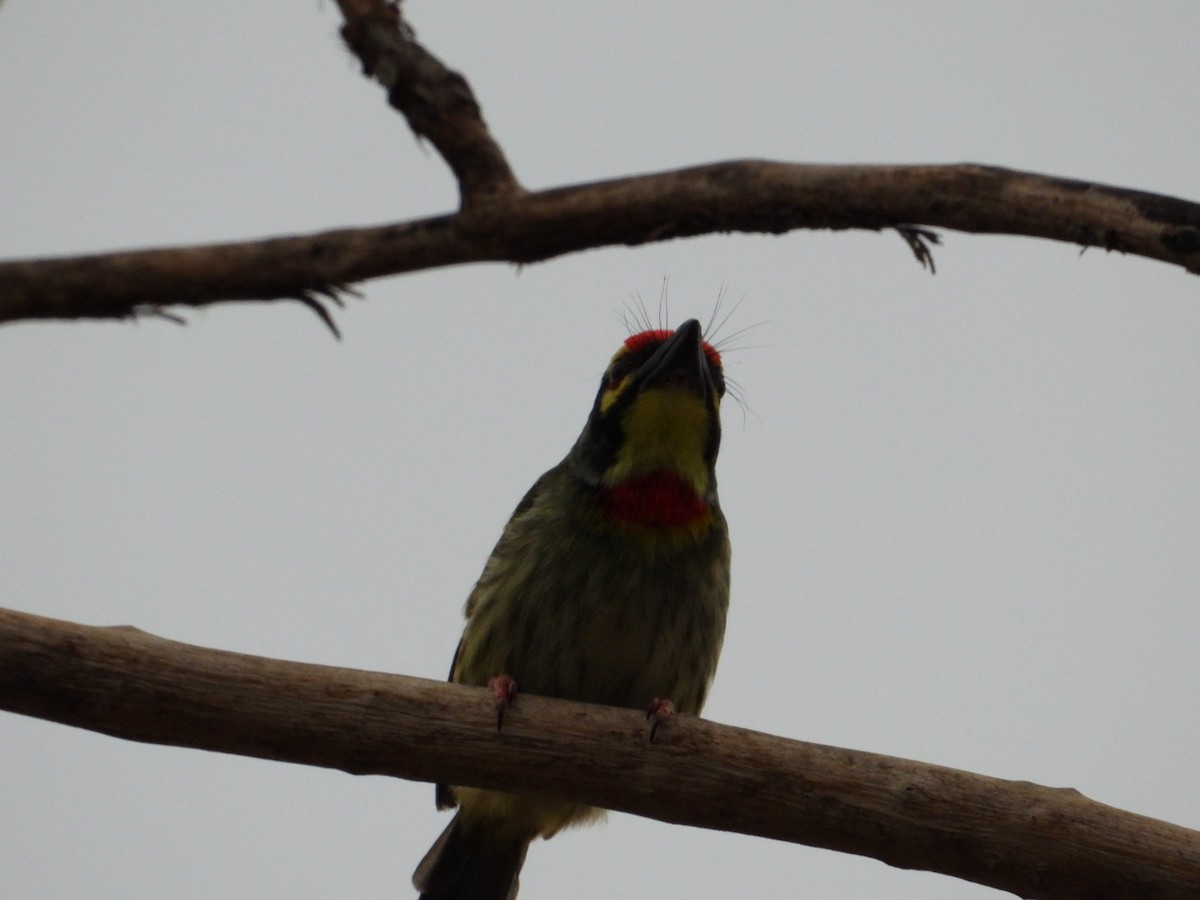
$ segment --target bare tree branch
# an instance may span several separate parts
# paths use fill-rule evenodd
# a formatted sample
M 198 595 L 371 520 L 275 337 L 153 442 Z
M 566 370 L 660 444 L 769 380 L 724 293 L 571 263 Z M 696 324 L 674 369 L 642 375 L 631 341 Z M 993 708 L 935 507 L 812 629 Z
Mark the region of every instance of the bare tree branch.
M 290 299 L 341 292 L 351 283 L 377 277 L 472 262 L 497 261 L 526 264 L 585 249 L 618 244 L 634 245 L 719 232 L 783 233 L 795 229 L 867 229 L 941 227 L 969 232 L 1026 235 L 1135 254 L 1200 272 L 1200 204 L 1128 189 L 970 164 L 939 166 L 819 166 L 760 161 L 737 161 L 509 196 L 455 214 L 389 225 L 248 242 L 0 263 L 0 322 L 28 319 L 132 317 L 150 306 L 201 306 L 221 301 Z
M 355 281 L 484 260 L 526 264 L 594 247 L 640 244 L 720 232 L 781 233 L 797 229 L 897 229 L 921 263 L 933 270 L 930 227 L 1038 237 L 1135 254 L 1200 272 L 1200 205 L 1167 196 L 973 164 L 938 166 L 824 166 L 745 160 L 528 193 L 522 189 L 486 125 L 467 81 L 419 45 L 395 4 L 377 0 L 337 0 L 345 21 L 341 34 L 368 74 L 386 87 L 390 103 L 403 113 L 414 133 L 433 142 L 460 184 L 460 213 L 386 225 L 256 241 L 0 263 L 0 323 L 24 319 L 122 318 L 164 313 L 164 306 L 199 306 L 226 301 L 299 300 L 338 333 L 322 297 L 336 303 Z
M 96 628 L 0 609 L 0 708 L 133 740 L 210 750 L 372 774 L 550 794 L 677 823 L 746 833 L 873 857 L 895 866 L 937 871 L 1034 898 L 1194 898 L 1200 895 L 1200 833 L 1095 803 L 1073 790 L 1048 788 L 878 755 L 794 741 L 684 716 L 674 717 L 650 744 L 641 713 L 523 695 L 497 735 L 493 704 L 484 690 L 419 679 L 261 658 L 175 643 L 128 627 Z
M 361 61 L 365 75 L 377 79 L 387 90 L 390 104 L 404 115 L 414 133 L 429 140 L 447 162 L 459 183 L 462 207 L 466 209 L 481 202 L 522 191 L 503 153 L 486 126 L 470 86 L 460 74 L 449 69 L 417 42 L 412 28 L 400 16 L 399 5 L 376 0 L 336 0 L 346 22 L 341 31 L 343 39 Z

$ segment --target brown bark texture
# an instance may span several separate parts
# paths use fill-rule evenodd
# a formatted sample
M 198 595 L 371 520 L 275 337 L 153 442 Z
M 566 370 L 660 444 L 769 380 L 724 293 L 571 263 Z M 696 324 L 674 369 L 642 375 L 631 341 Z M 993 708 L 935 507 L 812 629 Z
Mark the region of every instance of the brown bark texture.
M 680 715 L 661 727 L 651 743 L 645 717 L 633 711 L 521 695 L 499 731 L 488 691 L 408 677 L 269 659 L 175 643 L 129 627 L 92 627 L 0 609 L 0 708 L 132 740 L 223 752 L 370 774 L 543 793 L 672 822 L 749 834 L 874 857 L 893 866 L 941 872 L 1032 898 L 1194 898 L 1200 896 L 1200 833 L 1094 802 L 1073 790 L 1009 781 L 881 755 L 796 741 Z
M 923 263 L 932 267 L 933 228 L 1037 237 L 1142 256 L 1200 273 L 1200 203 L 1147 192 L 977 164 L 847 166 L 740 160 L 532 192 L 523 189 L 489 130 L 467 81 L 420 45 L 396 6 L 382 0 L 337 0 L 345 20 L 343 40 L 419 137 L 431 142 L 458 180 L 460 211 L 377 226 L 250 241 L 0 263 L 0 322 L 35 319 L 124 318 L 155 314 L 178 318 L 170 309 L 221 302 L 294 300 L 309 306 L 336 333 L 328 303 L 340 304 L 355 283 L 379 277 L 472 262 L 532 263 L 591 248 L 640 244 L 725 232 L 780 234 L 799 229 L 896 229 Z

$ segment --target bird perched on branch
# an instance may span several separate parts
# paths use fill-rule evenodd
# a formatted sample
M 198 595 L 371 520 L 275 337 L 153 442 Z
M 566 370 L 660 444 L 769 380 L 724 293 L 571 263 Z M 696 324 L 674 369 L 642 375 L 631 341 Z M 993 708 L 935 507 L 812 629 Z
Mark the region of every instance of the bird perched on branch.
M 693 318 L 674 331 L 647 330 L 627 338 L 608 364 L 586 425 L 565 459 L 538 479 L 514 511 L 467 602 L 465 629 L 452 664 L 451 682 L 493 688 L 499 716 L 520 692 L 646 710 L 656 726 L 675 709 L 695 715 L 702 707 L 722 646 L 729 592 L 730 554 L 727 526 L 719 506 L 714 468 L 720 440 L 719 406 L 726 389 L 721 359 Z M 561 800 L 466 787 L 438 785 L 437 806 L 459 810 L 417 868 L 412 882 L 427 900 L 513 900 L 519 873 L 531 840 L 604 815 L 601 810 Z

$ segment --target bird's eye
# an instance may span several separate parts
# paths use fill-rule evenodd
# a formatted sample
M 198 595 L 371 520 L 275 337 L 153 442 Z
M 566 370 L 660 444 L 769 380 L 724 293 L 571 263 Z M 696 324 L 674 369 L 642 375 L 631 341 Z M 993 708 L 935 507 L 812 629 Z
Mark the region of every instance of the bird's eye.
M 623 359 L 614 362 L 611 366 L 607 374 L 607 385 L 610 390 L 618 385 L 629 375 L 633 368 L 632 364 L 627 360 Z

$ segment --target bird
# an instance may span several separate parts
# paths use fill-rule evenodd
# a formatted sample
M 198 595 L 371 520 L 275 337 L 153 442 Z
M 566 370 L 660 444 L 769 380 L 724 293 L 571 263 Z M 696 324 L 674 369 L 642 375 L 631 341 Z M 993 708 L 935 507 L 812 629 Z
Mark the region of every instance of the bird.
M 505 708 L 519 692 L 645 710 L 656 728 L 675 712 L 699 714 L 714 675 L 723 640 L 730 589 L 730 547 L 727 524 L 718 501 L 715 467 L 721 436 L 719 409 L 726 388 L 721 355 L 704 337 L 699 321 L 691 318 L 674 330 L 649 328 L 626 337 L 606 367 L 583 431 L 562 461 L 541 476 L 515 508 L 465 605 L 466 624 L 451 665 L 450 682 L 492 688 L 501 727 Z M 596 820 L 604 811 L 564 800 L 442 784 L 435 789 L 438 809 L 458 808 L 457 813 L 417 867 L 412 882 L 423 900 L 515 900 L 527 848 L 536 837 L 550 838 L 564 827 Z

